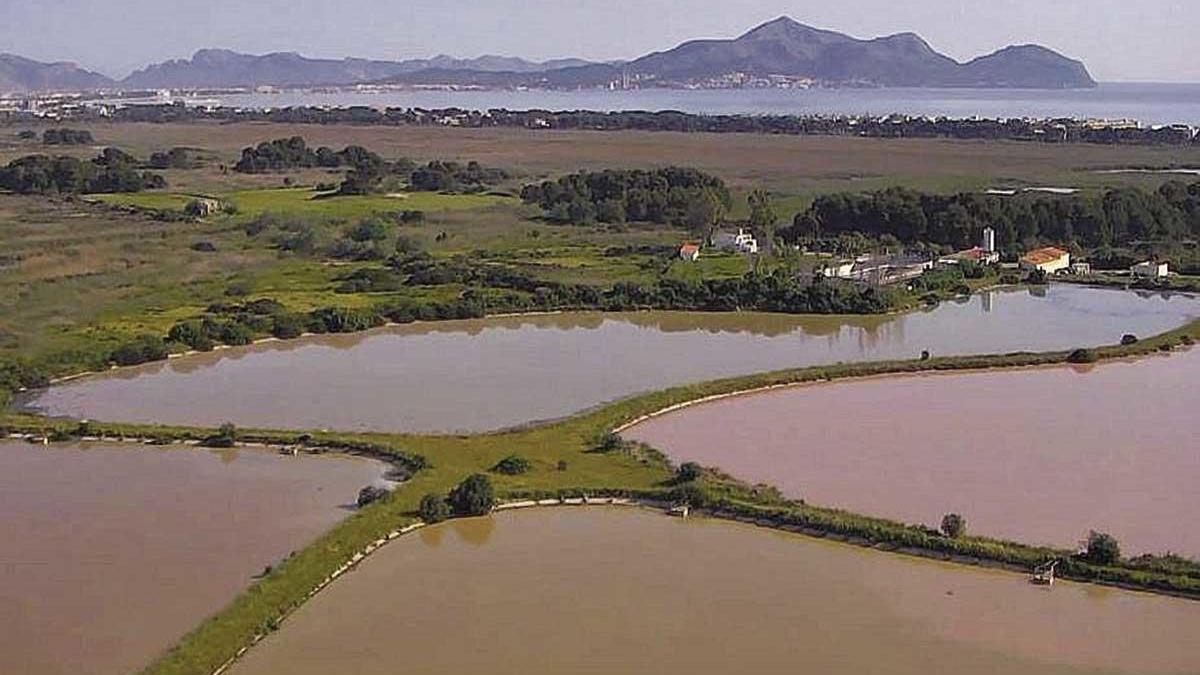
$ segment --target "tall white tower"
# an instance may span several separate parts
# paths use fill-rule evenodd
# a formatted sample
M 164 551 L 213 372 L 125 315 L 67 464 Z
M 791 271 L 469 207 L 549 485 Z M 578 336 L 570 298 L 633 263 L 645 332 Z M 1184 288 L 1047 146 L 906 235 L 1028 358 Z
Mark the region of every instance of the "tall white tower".
M 982 247 L 984 251 L 990 253 L 996 251 L 995 231 L 992 227 L 987 227 L 983 230 L 982 243 Z

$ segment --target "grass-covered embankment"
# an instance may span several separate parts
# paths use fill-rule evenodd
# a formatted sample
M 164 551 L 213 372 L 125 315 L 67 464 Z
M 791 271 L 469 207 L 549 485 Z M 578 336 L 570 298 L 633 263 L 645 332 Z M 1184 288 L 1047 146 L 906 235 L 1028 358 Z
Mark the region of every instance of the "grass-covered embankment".
M 1064 577 L 1200 598 L 1200 565 L 1168 559 L 1140 558 L 1101 566 L 1073 558 L 1071 552 L 979 537 L 948 538 L 922 527 L 782 499 L 775 491 L 751 488 L 710 471 L 697 481 L 679 483 L 662 457 L 649 449 L 622 443 L 609 448 L 597 442 L 608 433 L 647 415 L 705 398 L 777 386 L 888 374 L 1036 366 L 1132 357 L 1176 348 L 1200 338 L 1199 321 L 1135 344 L 1087 350 L 1084 359 L 1074 352 L 1025 353 L 852 364 L 789 370 L 683 386 L 631 398 L 554 423 L 473 436 L 437 436 L 241 431 L 239 441 L 354 449 L 385 458 L 392 456 L 417 472 L 390 497 L 358 512 L 259 580 L 222 612 L 206 621 L 147 669 L 146 673 L 207 675 L 260 635 L 269 632 L 339 568 L 377 540 L 414 521 L 421 497 L 430 493 L 445 494 L 467 475 L 486 472 L 513 454 L 530 461 L 531 470 L 515 475 L 492 474 L 500 497 L 614 494 L 647 498 L 686 499 L 713 514 L 910 553 L 1026 568 L 1056 557 L 1068 560 L 1059 569 Z M 78 435 L 155 439 L 159 441 L 207 439 L 214 430 L 146 425 L 90 423 L 81 430 L 78 423 L 7 413 L 0 422 L 9 432 L 33 433 L 66 440 Z

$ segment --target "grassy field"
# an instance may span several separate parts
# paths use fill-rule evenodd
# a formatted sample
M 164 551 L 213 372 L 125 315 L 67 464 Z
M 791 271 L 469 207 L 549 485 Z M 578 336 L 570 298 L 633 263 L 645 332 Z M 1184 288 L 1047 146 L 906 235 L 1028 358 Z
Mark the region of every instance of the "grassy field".
M 428 192 L 398 193 L 391 195 L 349 196 L 334 196 L 315 192 L 307 187 L 269 190 L 243 190 L 219 196 L 235 205 L 240 216 L 250 217 L 266 212 L 278 212 L 347 220 L 357 219 L 376 213 L 408 210 L 432 212 L 479 209 L 491 206 L 515 203 L 515 198 L 487 195 L 446 195 Z
M 173 211 L 181 211 L 199 195 L 192 195 L 174 192 L 148 191 L 150 192 L 130 193 L 100 194 L 84 196 L 88 200 L 94 200 L 104 204 L 148 210 Z
M 114 345 L 140 332 L 160 333 L 181 318 L 197 315 L 207 304 L 246 295 L 269 296 L 300 312 L 325 305 L 360 306 L 380 298 L 335 293 L 339 278 L 368 263 L 331 264 L 280 252 L 269 238 L 247 237 L 242 226 L 262 212 L 288 213 L 321 222 L 350 222 L 376 212 L 425 211 L 425 223 L 399 226 L 399 234 L 435 256 L 463 255 L 513 267 L 551 282 L 611 285 L 620 281 L 646 282 L 663 277 L 691 280 L 737 276 L 749 269 L 746 260 L 733 256 L 706 256 L 694 265 L 673 261 L 666 253 L 691 236 L 676 228 L 647 226 L 574 227 L 544 222 L 536 209 L 502 196 L 419 193 L 398 196 L 320 198 L 309 186 L 340 180 L 338 170 L 306 169 L 277 174 L 245 175 L 228 170 L 245 145 L 299 133 L 312 145 L 362 144 L 390 158 L 477 160 L 515 173 L 502 189 L 512 192 L 526 181 L 585 168 L 642 167 L 683 164 L 714 172 L 731 184 L 735 198 L 731 216 L 745 217 L 747 191 L 764 186 L 771 190 L 782 222 L 808 206 L 814 194 L 834 190 L 864 190 L 899 185 L 942 191 L 1002 185 L 1066 185 L 1089 188 L 1112 184 L 1154 185 L 1165 178 L 1147 174 L 1099 174 L 1095 169 L 1134 165 L 1200 164 L 1200 151 L 1186 148 L 1027 144 L 1023 143 L 625 132 L 553 132 L 301 125 L 99 124 L 90 126 L 96 147 L 46 147 L 16 138 L 17 128 L 0 129 L 0 162 L 29 153 L 53 151 L 91 158 L 102 145 L 115 145 L 140 157 L 176 146 L 201 147 L 209 161 L 199 169 L 165 171 L 171 191 L 97 196 L 98 207 L 69 200 L 0 196 L 0 354 L 82 362 L 77 351 Z M 171 224 L 104 205 L 178 212 L 195 195 L 215 196 L 236 205 L 239 213 Z M 341 225 L 322 225 L 334 237 Z M 207 243 L 216 251 L 192 250 Z
M 214 153 L 223 163 L 233 163 L 243 147 L 279 137 L 303 135 L 311 145 L 341 146 L 359 143 L 391 158 L 477 160 L 485 164 L 513 169 L 527 179 L 563 173 L 583 168 L 650 167 L 674 164 L 692 166 L 719 174 L 736 189 L 767 188 L 780 195 L 802 197 L 834 190 L 863 190 L 895 184 L 941 191 L 1012 185 L 1065 185 L 1084 188 L 1111 184 L 1156 185 L 1167 178 L 1150 174 L 1098 174 L 1095 170 L 1133 166 L 1200 165 L 1200 148 L 1071 145 L 915 139 L 884 139 L 650 132 L 531 131 L 511 129 L 390 128 L 366 126 L 198 123 L 194 124 L 100 124 L 87 126 L 99 145 L 114 144 L 139 156 L 176 146 L 201 147 Z M 12 144 L 0 145 L 0 161 L 46 148 L 35 144 L 17 144 L 15 128 L 7 131 Z M 71 148 L 63 151 L 90 156 L 94 148 Z M 298 174 L 306 182 L 314 182 L 320 171 Z M 279 178 L 263 176 L 255 180 L 279 185 Z M 209 175 L 202 182 L 219 182 L 219 177 Z
M 0 195 L 0 356 L 28 357 L 56 374 L 103 367 L 106 352 L 142 333 L 162 335 L 177 321 L 199 315 L 210 304 L 248 297 L 272 297 L 294 311 L 305 312 L 322 307 L 364 307 L 400 296 L 452 299 L 457 290 L 412 288 L 396 293 L 338 293 L 342 278 L 360 268 L 381 266 L 379 262 L 337 262 L 281 252 L 269 236 L 251 237 L 244 225 L 265 211 L 306 218 L 334 238 L 345 225 L 370 214 L 414 210 L 426 212 L 424 223 L 399 226 L 397 233 L 436 256 L 466 255 L 520 269 L 550 281 L 608 286 L 619 281 L 651 282 L 669 268 L 669 256 L 634 253 L 608 256 L 610 248 L 650 246 L 669 251 L 688 235 L 669 227 L 598 228 L 551 224 L 534 219 L 535 211 L 503 196 L 415 193 L 405 198 L 375 196 L 316 199 L 308 188 L 245 190 L 212 195 L 238 205 L 236 215 L 219 214 L 200 220 L 159 219 L 154 211 L 178 211 L 194 197 L 185 194 L 152 192 L 71 199 Z M 728 276 L 746 271 L 745 259 L 719 256 L 673 274 Z

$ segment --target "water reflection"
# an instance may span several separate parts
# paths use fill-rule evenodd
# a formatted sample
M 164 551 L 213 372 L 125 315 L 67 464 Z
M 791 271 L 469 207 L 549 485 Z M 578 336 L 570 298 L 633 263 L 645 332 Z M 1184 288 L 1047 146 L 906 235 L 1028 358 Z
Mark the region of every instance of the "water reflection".
M 488 543 L 495 528 L 496 520 L 490 517 L 457 519 L 450 522 L 450 528 L 461 541 L 476 546 L 483 546 Z
M 1142 296 L 1113 290 L 1053 286 L 1046 289 L 995 291 L 897 316 L 849 317 L 807 317 L 746 313 L 709 314 L 680 312 L 582 313 L 511 317 L 389 327 L 359 334 L 318 336 L 213 352 L 81 379 L 21 397 L 21 403 L 47 414 L 108 420 L 207 425 L 230 421 L 243 426 L 427 432 L 481 431 L 559 417 L 620 397 L 673 385 L 782 368 L 867 360 L 917 357 L 925 350 L 941 355 L 1063 349 L 1117 342 L 1123 333 L 1146 335 L 1176 327 L 1200 312 L 1200 303 L 1189 297 Z

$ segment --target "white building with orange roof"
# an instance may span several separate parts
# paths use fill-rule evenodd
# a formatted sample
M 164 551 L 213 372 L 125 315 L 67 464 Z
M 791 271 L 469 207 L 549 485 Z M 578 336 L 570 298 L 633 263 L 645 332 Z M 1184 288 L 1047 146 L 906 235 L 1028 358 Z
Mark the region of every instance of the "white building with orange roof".
M 1047 274 L 1054 274 L 1069 268 L 1071 263 L 1070 255 L 1068 251 L 1055 247 L 1044 247 L 1027 252 L 1020 260 L 1020 268 L 1027 271 L 1039 270 Z

